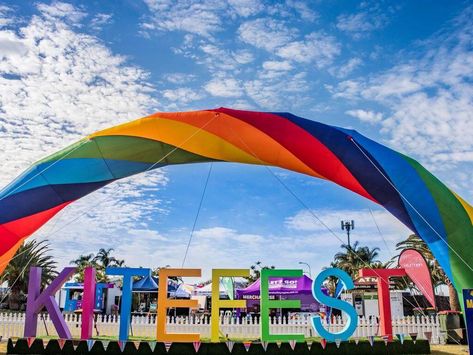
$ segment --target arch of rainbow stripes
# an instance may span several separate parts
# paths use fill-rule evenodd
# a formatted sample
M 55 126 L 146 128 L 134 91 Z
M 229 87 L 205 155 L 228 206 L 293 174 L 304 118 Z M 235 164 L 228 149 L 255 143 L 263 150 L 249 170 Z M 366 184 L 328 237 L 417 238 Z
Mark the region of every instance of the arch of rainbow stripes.
M 367 138 L 355 131 L 327 125 L 286 113 L 263 113 L 221 108 L 191 112 L 160 113 L 97 132 L 66 148 L 37 162 L 0 192 L 0 274 L 24 240 L 70 203 L 116 180 L 166 165 L 218 161 L 223 161 L 276 166 L 331 181 L 383 206 L 409 228 L 425 240 L 457 289 L 473 287 L 473 271 L 469 263 L 473 263 L 473 208 L 414 160 Z

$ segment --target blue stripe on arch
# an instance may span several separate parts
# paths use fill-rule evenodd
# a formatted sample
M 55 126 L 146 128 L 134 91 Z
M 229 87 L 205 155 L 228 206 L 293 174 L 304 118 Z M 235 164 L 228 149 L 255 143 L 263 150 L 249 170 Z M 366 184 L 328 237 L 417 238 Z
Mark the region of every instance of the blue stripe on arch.
M 52 184 L 68 184 L 98 182 L 121 178 L 145 171 L 151 167 L 151 163 L 136 162 L 123 160 L 117 160 L 97 158 L 75 158 L 43 163 L 29 169 L 3 190 L 0 194 L 0 198 L 2 198 L 24 191 Z M 158 164 L 152 168 L 160 167 L 166 164 Z
M 48 185 L 34 188 L 5 197 L 0 205 L 0 224 L 2 224 L 41 212 L 57 206 L 65 202 L 76 200 L 100 188 L 114 180 L 100 182 L 77 184 Z
M 384 146 L 353 131 L 350 131 L 354 139 L 364 150 L 369 151 L 371 155 L 383 166 L 385 173 L 400 192 L 409 203 L 404 204 L 420 236 L 422 237 L 442 266 L 446 268 L 445 271 L 450 278 L 451 274 L 448 247 L 443 240 L 448 241 L 446 231 L 441 216 L 434 199 L 428 188 L 423 180 L 409 162 L 399 153 Z M 443 239 L 439 237 L 425 221 L 427 221 Z
M 312 135 L 328 148 L 340 160 L 366 191 L 392 214 L 413 231 L 417 231 L 400 197 L 393 187 L 386 181 L 366 158 L 353 144 L 349 139 L 351 132 L 345 131 L 337 127 L 331 126 L 296 116 L 289 113 L 273 113 L 291 121 L 304 129 Z M 382 171 L 384 170 L 378 163 L 378 167 Z

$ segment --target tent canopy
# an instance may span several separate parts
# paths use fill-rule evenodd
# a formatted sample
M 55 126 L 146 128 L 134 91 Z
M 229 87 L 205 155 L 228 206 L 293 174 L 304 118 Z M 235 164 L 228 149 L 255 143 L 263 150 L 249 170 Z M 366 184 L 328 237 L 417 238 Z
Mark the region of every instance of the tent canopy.
M 297 278 L 269 278 L 269 295 L 307 294 L 311 294 L 312 280 L 305 275 L 303 277 Z M 247 295 L 260 295 L 260 278 L 253 283 L 246 288 L 237 290 L 237 298 L 243 298 Z
M 132 290 L 134 292 L 151 292 L 158 293 L 159 278 L 152 276 L 146 276 L 138 280 L 133 283 Z M 168 280 L 168 292 L 171 293 L 175 292 L 177 290 L 178 286 L 177 282 L 173 280 Z

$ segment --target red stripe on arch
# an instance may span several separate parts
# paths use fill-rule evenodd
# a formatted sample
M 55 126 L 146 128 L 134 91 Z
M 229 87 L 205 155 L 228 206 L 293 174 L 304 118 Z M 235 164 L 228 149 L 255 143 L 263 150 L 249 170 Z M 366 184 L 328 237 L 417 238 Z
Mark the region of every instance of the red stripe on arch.
M 69 201 L 50 209 L 25 217 L 0 225 L 0 255 L 2 255 L 13 247 L 22 239 L 29 236 L 43 225 L 61 210 L 73 201 Z
M 242 111 L 224 108 L 220 108 L 213 111 L 221 112 L 242 120 L 271 136 L 316 172 L 330 180 L 375 202 L 380 203 L 371 196 L 338 158 L 335 154 L 330 151 L 325 145 L 312 135 L 292 122 L 275 114 L 267 113 Z

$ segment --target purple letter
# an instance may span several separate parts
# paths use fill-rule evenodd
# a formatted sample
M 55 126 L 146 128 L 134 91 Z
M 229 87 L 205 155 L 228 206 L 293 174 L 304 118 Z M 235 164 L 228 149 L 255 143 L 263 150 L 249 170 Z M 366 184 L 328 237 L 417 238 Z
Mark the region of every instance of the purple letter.
M 84 340 L 90 339 L 92 335 L 94 316 L 93 310 L 94 310 L 96 279 L 95 278 L 96 272 L 95 268 L 91 267 L 86 267 L 84 273 L 84 288 L 82 304 L 82 314 L 81 335 L 81 339 Z
M 76 269 L 73 267 L 66 267 L 41 294 L 41 276 L 42 270 L 38 267 L 30 267 L 27 303 L 24 336 L 25 338 L 30 337 L 36 337 L 37 327 L 37 315 L 45 306 L 60 338 L 67 339 L 71 339 L 72 338 L 69 330 L 62 315 L 58 305 L 54 297 L 55 294 L 70 277 L 74 274 Z

